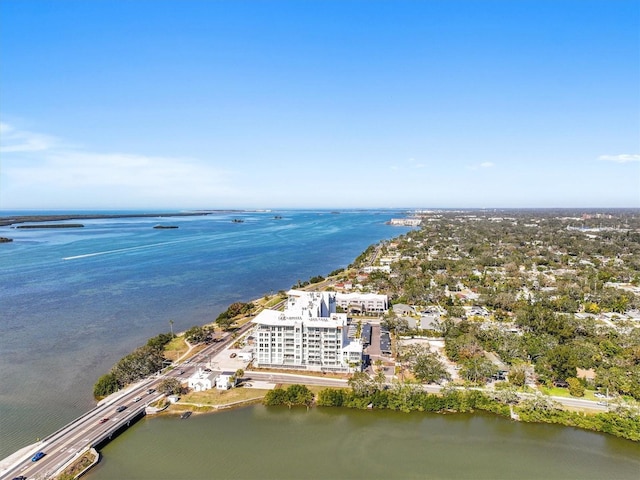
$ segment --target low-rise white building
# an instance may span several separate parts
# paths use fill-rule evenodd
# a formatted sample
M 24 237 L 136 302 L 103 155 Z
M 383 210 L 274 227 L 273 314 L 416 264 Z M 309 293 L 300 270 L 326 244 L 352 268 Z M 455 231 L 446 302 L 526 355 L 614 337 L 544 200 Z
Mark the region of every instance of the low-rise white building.
M 375 271 L 381 271 L 387 273 L 391 273 L 391 269 L 390 265 L 382 265 L 378 266 L 367 266 L 361 269 L 365 273 L 371 273 Z
M 245 348 L 243 349 L 237 353 L 237 357 L 241 360 L 246 362 L 250 362 L 253 358 L 254 353 L 254 349 L 252 348 Z
M 234 373 L 230 372 L 222 372 L 217 376 L 215 380 L 216 388 L 219 390 L 227 390 L 235 386 L 236 379 Z
M 211 389 L 216 382 L 216 374 L 213 372 L 207 372 L 200 368 L 188 379 L 188 387 L 192 390 L 197 392 Z
M 388 299 L 387 295 L 376 294 L 372 293 L 355 293 L 335 293 L 336 305 L 342 308 L 347 312 L 362 313 L 385 313 L 388 309 Z
M 361 370 L 363 345 L 360 340 L 349 340 L 348 336 L 347 317 L 346 313 L 336 313 L 336 292 L 309 292 L 290 289 L 284 312 L 273 310 L 264 310 L 251 321 L 256 324 L 256 346 L 254 352 L 254 363 L 258 367 L 285 368 L 318 371 L 331 371 L 345 372 Z

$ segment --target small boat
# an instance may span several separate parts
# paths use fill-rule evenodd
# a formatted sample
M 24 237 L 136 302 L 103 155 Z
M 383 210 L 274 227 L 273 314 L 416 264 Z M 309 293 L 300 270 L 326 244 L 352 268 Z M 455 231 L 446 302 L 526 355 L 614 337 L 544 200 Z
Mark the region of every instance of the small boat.
M 235 219 L 232 220 L 232 223 L 244 223 L 244 220 L 235 218 Z
M 190 417 L 192 413 L 192 411 L 186 411 L 182 413 L 180 417 L 182 419 L 186 419 Z

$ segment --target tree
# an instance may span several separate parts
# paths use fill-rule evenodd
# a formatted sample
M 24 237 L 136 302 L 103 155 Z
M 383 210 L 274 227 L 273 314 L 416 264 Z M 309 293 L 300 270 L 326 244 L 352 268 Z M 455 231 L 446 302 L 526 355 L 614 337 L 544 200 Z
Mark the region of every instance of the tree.
M 573 348 L 568 345 L 558 345 L 547 353 L 547 360 L 557 380 L 564 380 L 571 377 L 576 377 L 577 373 L 577 368 L 576 356 Z
M 419 355 L 418 355 L 413 366 L 412 371 L 416 379 L 424 383 L 438 383 L 443 380 L 450 380 L 451 376 L 444 365 L 434 353 L 424 353 Z
M 512 367 L 508 375 L 509 383 L 515 386 L 520 387 L 524 387 L 526 380 L 526 365 L 521 363 L 522 364 L 517 364 Z
M 115 375 L 111 373 L 107 373 L 99 378 L 94 387 L 93 393 L 95 398 L 100 398 L 105 397 L 117 391 L 118 391 L 119 387 L 117 379 Z
M 473 383 L 484 383 L 493 375 L 498 371 L 497 367 L 491 363 L 488 359 L 483 356 L 474 356 L 463 361 L 460 372 L 461 377 Z
M 352 388 L 354 395 L 361 397 L 370 396 L 378 390 L 377 386 L 374 380 L 365 372 L 355 372 L 352 376 L 348 381 L 348 385 Z
M 112 367 L 111 372 L 117 380 L 119 387 L 135 382 L 152 374 L 162 369 L 165 358 L 163 349 L 156 346 L 146 345 L 138 348 L 128 355 L 124 357 Z
M 227 312 L 224 312 L 218 316 L 216 320 L 216 322 L 223 330 L 227 331 L 233 325 L 234 321 L 234 319 L 229 317 L 226 313 Z
M 290 386 L 285 390 L 281 388 L 276 388 L 268 391 L 263 400 L 263 403 L 268 406 L 286 405 L 290 408 L 295 405 L 304 405 L 308 407 L 313 403 L 314 396 L 312 392 L 304 385 L 295 384 Z
M 290 408 L 294 405 L 304 405 L 308 407 L 313 403 L 314 396 L 312 392 L 304 385 L 295 384 L 288 387 L 286 391 L 286 398 L 285 402 Z
M 179 380 L 175 378 L 166 378 L 158 385 L 158 391 L 166 395 L 176 395 L 182 393 L 182 386 Z
M 240 369 L 236 370 L 235 375 L 234 375 L 237 380 L 238 378 L 238 380 L 242 378 L 244 374 L 244 370 L 242 368 L 238 368 Z
M 583 397 L 584 395 L 585 389 L 579 379 L 573 377 L 565 379 L 569 386 L 568 388 L 570 395 L 577 397 Z
M 325 407 L 333 406 L 338 407 L 343 406 L 346 398 L 346 394 L 345 390 L 341 389 L 329 388 L 325 388 L 318 393 L 317 406 L 327 406 Z
M 173 337 L 170 333 L 163 333 L 149 339 L 146 345 L 153 348 L 158 349 L 163 349 L 165 345 L 171 341 Z
M 193 326 L 185 332 L 185 340 L 191 343 L 200 343 L 205 341 L 207 336 L 207 332 L 205 330 L 202 326 Z
M 376 373 L 374 379 L 373 379 L 376 385 L 378 390 L 382 389 L 387 380 L 384 370 L 385 369 L 379 369 Z
M 263 404 L 269 406 L 274 406 L 281 405 L 285 404 L 287 398 L 286 391 L 281 388 L 275 388 L 268 391 L 263 399 Z

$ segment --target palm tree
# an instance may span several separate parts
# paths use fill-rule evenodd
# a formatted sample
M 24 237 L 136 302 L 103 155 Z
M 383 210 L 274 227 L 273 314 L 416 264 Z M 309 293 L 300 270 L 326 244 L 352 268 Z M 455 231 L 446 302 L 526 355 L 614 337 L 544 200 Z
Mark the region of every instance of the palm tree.
M 173 327 L 174 322 L 173 320 L 169 320 L 171 332 L 171 337 L 174 338 Z

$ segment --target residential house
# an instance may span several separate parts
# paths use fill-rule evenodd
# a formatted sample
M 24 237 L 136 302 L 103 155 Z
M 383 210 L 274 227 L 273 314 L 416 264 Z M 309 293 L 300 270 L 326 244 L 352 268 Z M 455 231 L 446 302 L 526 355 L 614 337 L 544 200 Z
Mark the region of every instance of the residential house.
M 228 372 L 226 371 L 219 374 L 215 379 L 216 388 L 219 390 L 227 390 L 235 386 L 236 382 L 235 374 L 232 372 Z
M 215 383 L 216 374 L 210 371 L 206 371 L 200 368 L 188 379 L 188 387 L 192 390 L 197 392 L 211 389 Z

